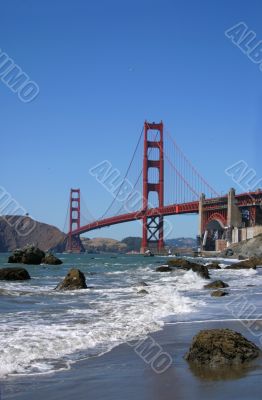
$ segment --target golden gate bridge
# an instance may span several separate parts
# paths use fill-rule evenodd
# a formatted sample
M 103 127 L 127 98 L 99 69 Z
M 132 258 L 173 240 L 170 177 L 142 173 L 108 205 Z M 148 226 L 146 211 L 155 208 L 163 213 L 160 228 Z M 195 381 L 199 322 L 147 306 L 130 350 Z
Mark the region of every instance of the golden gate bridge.
M 200 214 L 199 231 L 199 236 L 202 241 L 209 224 L 213 221 L 217 222 L 222 230 L 227 230 L 228 240 L 234 226 L 243 224 L 242 214 L 244 210 L 248 212 L 249 217 L 246 223 L 252 227 L 261 216 L 261 208 L 262 194 L 260 190 L 236 195 L 234 191 L 222 196 L 206 181 L 185 155 L 168 131 L 164 129 L 163 122 L 158 123 L 145 121 L 133 154 L 123 179 L 119 181 L 119 176 L 115 177 L 112 171 L 106 171 L 105 175 L 101 181 L 105 187 L 105 180 L 118 181 L 112 190 L 113 198 L 106 210 L 99 219 L 90 218 L 83 210 L 80 189 L 71 189 L 69 205 L 69 230 L 67 236 L 67 250 L 71 252 L 79 252 L 81 248 L 80 234 L 117 224 L 139 220 L 142 221 L 142 241 L 141 252 L 143 253 L 153 244 L 161 254 L 164 248 L 165 226 L 164 216 L 187 214 Z M 136 175 L 133 180 L 134 184 L 128 178 L 137 157 L 143 162 L 136 170 Z M 123 198 L 123 191 L 126 195 Z

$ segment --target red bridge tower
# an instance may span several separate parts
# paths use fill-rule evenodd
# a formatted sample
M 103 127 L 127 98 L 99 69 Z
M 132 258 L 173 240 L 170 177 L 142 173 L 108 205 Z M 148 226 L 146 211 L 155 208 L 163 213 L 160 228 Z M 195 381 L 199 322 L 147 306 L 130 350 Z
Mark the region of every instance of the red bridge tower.
M 67 250 L 71 252 L 80 252 L 81 250 L 81 246 L 80 237 L 72 234 L 73 231 L 80 228 L 80 189 L 71 189 L 70 194 L 70 207 L 69 224 L 69 228 L 68 241 Z
M 151 244 L 157 244 L 157 249 L 160 253 L 164 246 L 163 217 L 162 215 L 152 217 L 148 217 L 147 214 L 148 208 L 152 208 L 149 203 L 149 192 L 156 192 L 158 197 L 158 205 L 153 205 L 156 207 L 163 207 L 164 203 L 164 162 L 163 139 L 163 125 L 162 121 L 159 123 L 149 123 L 145 120 L 144 127 L 144 146 L 143 169 L 143 211 L 145 215 L 143 218 L 143 228 L 141 252 L 145 252 Z M 149 168 L 154 168 L 158 170 L 158 182 L 156 183 L 149 182 Z M 150 159 L 151 149 L 158 149 L 158 157 L 154 157 L 154 159 Z M 150 134 L 151 138 L 148 138 L 150 132 L 148 131 L 156 131 L 152 139 L 152 132 Z

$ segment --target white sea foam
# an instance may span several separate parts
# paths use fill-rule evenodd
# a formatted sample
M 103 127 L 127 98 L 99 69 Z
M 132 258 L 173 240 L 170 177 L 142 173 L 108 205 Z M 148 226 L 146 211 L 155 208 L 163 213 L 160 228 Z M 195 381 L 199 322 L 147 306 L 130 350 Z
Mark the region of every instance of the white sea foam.
M 144 336 L 150 333 L 161 329 L 167 317 L 172 316 L 177 320 L 192 319 L 191 314 L 205 318 L 204 310 L 209 301 L 216 305 L 203 287 L 206 281 L 192 271 L 178 270 L 172 273 L 155 273 L 156 264 L 139 268 L 127 265 L 121 270 L 103 272 L 95 276 L 94 289 L 68 292 L 54 292 L 54 281 L 60 279 L 50 276 L 49 285 L 43 286 L 38 286 L 38 280 L 27 283 L 1 283 L 4 296 L 7 290 L 15 296 L 20 292 L 29 293 L 34 301 L 31 309 L 26 306 L 20 311 L 2 313 L 0 317 L 0 347 L 2 351 L 0 355 L 0 377 L 12 374 L 50 373 L 56 370 L 70 368 L 71 363 L 88 356 L 102 354 L 122 342 Z M 211 270 L 213 279 L 221 278 L 227 282 L 227 278 L 232 289 L 249 284 L 262 284 L 262 273 L 254 270 Z M 149 285 L 145 288 L 149 294 L 139 295 L 140 288 L 136 285 L 141 281 L 145 281 Z M 10 295 L 10 301 L 15 301 L 14 297 Z M 19 304 L 23 304 L 23 299 L 19 298 Z
M 133 288 L 114 289 L 95 291 L 96 294 L 101 296 L 92 301 L 85 296 L 81 308 L 67 309 L 63 314 L 54 312 L 50 314 L 31 312 L 25 312 L 5 314 L 2 318 L 0 344 L 2 351 L 0 355 L 0 376 L 2 377 L 8 374 L 45 373 L 61 368 L 65 368 L 65 364 L 73 360 L 76 353 L 80 352 L 88 356 L 91 352 L 97 354 L 107 351 L 121 342 L 142 336 L 159 329 L 163 326 L 163 318 L 171 314 L 180 314 L 192 312 L 196 305 L 189 297 L 181 296 L 174 286 L 161 283 L 148 287 L 149 295 L 140 297 Z M 184 278 L 186 285 L 195 286 L 194 276 Z

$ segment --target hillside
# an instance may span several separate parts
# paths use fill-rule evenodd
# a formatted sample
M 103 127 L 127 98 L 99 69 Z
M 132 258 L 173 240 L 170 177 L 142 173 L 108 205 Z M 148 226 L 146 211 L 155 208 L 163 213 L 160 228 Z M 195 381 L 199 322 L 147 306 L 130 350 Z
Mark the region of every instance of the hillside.
M 254 238 L 235 244 L 232 245 L 228 248 L 232 249 L 233 253 L 233 258 L 236 257 L 240 256 L 248 258 L 249 257 L 255 256 L 260 257 L 262 256 L 262 233 Z M 226 255 L 226 252 L 224 252 L 224 255 Z
M 117 253 L 125 253 L 134 251 L 139 253 L 141 246 L 141 241 L 142 241 L 141 237 L 125 237 L 122 241 L 118 241 L 114 239 L 104 238 L 96 238 L 94 239 L 82 238 L 82 243 L 86 251 L 92 253 L 108 252 Z M 178 238 L 176 239 L 171 239 L 166 241 L 166 246 L 175 249 L 191 248 L 196 246 L 196 241 L 191 238 Z
M 82 238 L 82 243 L 86 251 L 90 253 L 98 253 L 102 252 L 117 253 L 126 253 L 127 249 L 127 248 L 126 244 L 116 240 L 108 238 L 93 238 L 95 239 Z
M 45 251 L 56 246 L 64 240 L 65 236 L 59 229 L 51 225 L 35 221 L 29 217 L 12 216 L 12 217 L 4 216 L 6 217 L 0 217 L 0 252 L 4 252 L 13 251 L 14 249 L 23 247 L 29 244 L 33 244 L 37 246 L 42 250 Z

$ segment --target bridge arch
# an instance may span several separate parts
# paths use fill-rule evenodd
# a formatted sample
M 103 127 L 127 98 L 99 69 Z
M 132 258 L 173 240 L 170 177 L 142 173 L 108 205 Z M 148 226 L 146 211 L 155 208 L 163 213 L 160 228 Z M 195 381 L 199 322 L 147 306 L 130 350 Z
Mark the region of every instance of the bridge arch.
M 212 213 L 208 218 L 205 225 L 205 229 L 208 229 L 212 222 L 217 222 L 223 230 L 224 230 L 227 224 L 227 223 L 226 219 L 224 215 L 219 213 Z

